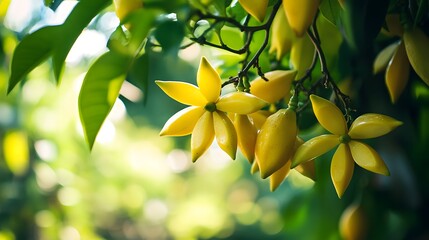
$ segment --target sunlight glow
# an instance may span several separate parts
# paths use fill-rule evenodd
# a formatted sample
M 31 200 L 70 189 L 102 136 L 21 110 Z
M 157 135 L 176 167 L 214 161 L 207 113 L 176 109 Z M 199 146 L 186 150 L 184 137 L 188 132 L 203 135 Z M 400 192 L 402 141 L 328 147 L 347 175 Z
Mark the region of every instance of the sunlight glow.
M 44 163 L 40 163 L 35 166 L 36 180 L 37 184 L 42 191 L 48 192 L 54 189 L 58 182 L 57 181 L 57 177 L 55 172 L 48 164 Z
M 65 188 L 61 188 L 58 192 L 58 199 L 61 204 L 65 206 L 72 206 L 77 204 L 80 202 L 81 198 L 80 192 L 74 188 L 70 187 L 63 187 Z
M 45 228 L 50 227 L 54 225 L 56 221 L 55 217 L 51 211 L 47 210 L 42 210 L 38 212 L 37 212 L 35 216 L 35 220 L 36 224 L 40 227 L 44 227 Z
M 8 11 L 5 17 L 4 22 L 5 27 L 17 32 L 21 32 L 30 22 L 34 16 L 33 12 L 34 14 L 35 9 L 39 8 L 39 9 L 43 7 L 43 1 L 38 1 L 18 0 L 12 0 L 9 6 Z
M 116 128 L 114 124 L 110 120 L 106 119 L 101 128 L 96 138 L 96 142 L 102 144 L 107 144 L 112 143 L 115 139 L 116 132 Z
M 126 207 L 130 209 L 138 209 L 142 207 L 146 197 L 146 193 L 143 187 L 139 185 L 135 184 L 131 184 L 127 186 L 124 189 L 121 194 L 121 198 L 122 204 Z
M 67 226 L 62 229 L 60 235 L 60 240 L 80 240 L 81 238 L 79 231 L 75 228 L 71 226 Z
M 215 140 L 207 151 L 199 158 L 198 163 L 200 163 L 195 165 L 195 169 L 198 171 L 215 170 L 213 169 L 219 170 L 224 168 L 233 163 L 233 160 L 220 148 Z
M 108 116 L 108 119 L 112 121 L 113 122 L 117 122 L 121 120 L 125 119 L 126 115 L 126 109 L 125 105 L 121 99 L 117 98 L 113 106 L 111 111 Z
M 201 47 L 197 44 L 192 44 L 192 45 L 180 51 L 179 52 L 179 57 L 186 61 L 192 61 L 197 59 L 201 54 Z
M 74 44 L 67 57 L 66 63 L 72 65 L 77 65 L 85 58 L 90 58 L 98 56 L 107 51 L 107 47 L 106 46 L 107 42 L 107 38 L 103 34 L 98 32 L 99 31 L 85 29 L 78 38 Z
M 143 97 L 143 92 L 138 88 L 129 82 L 128 81 L 124 81 L 122 86 L 120 90 L 120 94 L 129 100 L 133 102 L 137 102 L 141 100 Z
M 162 201 L 158 199 L 152 199 L 148 201 L 147 201 L 145 205 L 144 215 L 146 219 L 147 219 L 152 222 L 157 223 L 165 221 L 166 218 L 169 212 L 167 205 Z
M 190 154 L 182 150 L 178 149 L 173 149 L 167 156 L 167 157 L 166 161 L 168 165 L 172 172 L 176 173 L 180 173 L 185 171 L 189 169 L 192 166 Z
M 57 158 L 58 152 L 58 151 L 54 143 L 48 140 L 39 140 L 35 142 L 34 145 L 36 152 L 42 160 L 50 162 Z

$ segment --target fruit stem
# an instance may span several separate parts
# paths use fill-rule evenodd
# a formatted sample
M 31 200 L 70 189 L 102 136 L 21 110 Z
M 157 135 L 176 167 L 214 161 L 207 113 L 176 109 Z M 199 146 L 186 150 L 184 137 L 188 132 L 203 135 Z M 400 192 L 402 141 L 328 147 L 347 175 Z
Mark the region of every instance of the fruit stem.
M 351 106 L 350 108 L 351 101 L 350 97 L 342 92 L 332 78 L 329 71 L 324 53 L 321 44 L 320 37 L 318 31 L 316 22 L 319 12 L 317 13 L 312 24 L 310 29 L 308 29 L 307 33 L 310 39 L 314 45 L 318 56 L 321 67 L 322 76 L 311 88 L 308 92 L 310 95 L 314 87 L 322 83 L 326 88 L 330 87 L 333 91 L 337 100 L 340 101 L 345 113 L 347 121 L 348 123 L 352 119 L 350 114 L 352 110 Z
M 247 75 L 249 70 L 253 67 L 257 68 L 259 74 L 263 79 L 264 76 L 259 64 L 259 58 L 267 46 L 268 45 L 271 26 L 275 16 L 281 6 L 282 0 L 277 0 L 268 19 L 264 24 L 256 26 L 248 26 L 248 17 L 243 24 L 230 17 L 219 16 L 208 13 L 204 13 L 200 11 L 197 11 L 190 15 L 189 19 L 192 19 L 193 16 L 197 16 L 201 20 L 213 20 L 209 28 L 205 30 L 202 34 L 197 37 L 192 37 L 189 39 L 199 44 L 221 49 L 237 54 L 246 54 L 242 69 L 238 74 L 222 84 L 222 87 L 232 83 L 236 84 L 236 87 L 245 92 L 250 91 L 250 85 L 247 79 L 242 79 Z M 222 36 L 218 33 L 220 44 L 214 43 L 207 41 L 206 36 L 210 32 L 216 30 L 216 26 L 222 23 L 228 23 L 238 28 L 240 31 L 245 33 L 246 41 L 240 49 L 234 49 L 223 43 Z M 251 61 L 246 61 L 250 55 L 250 46 L 255 32 L 259 31 L 265 31 L 265 37 L 262 44 L 250 60 Z M 197 25 L 192 27 L 195 32 Z

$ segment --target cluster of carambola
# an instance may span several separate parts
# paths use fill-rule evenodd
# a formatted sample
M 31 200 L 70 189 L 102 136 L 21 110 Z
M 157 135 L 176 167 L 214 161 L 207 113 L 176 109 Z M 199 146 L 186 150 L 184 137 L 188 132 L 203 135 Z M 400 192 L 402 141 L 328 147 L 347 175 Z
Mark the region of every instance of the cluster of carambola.
M 222 151 L 226 152 L 231 158 L 235 159 L 238 146 L 246 158 L 254 164 L 254 168 L 259 170 L 262 178 L 270 177 L 271 190 L 276 189 L 288 174 L 291 168 L 297 168 L 300 172 L 309 177 L 314 178 L 314 172 L 313 159 L 338 146 L 332 158 L 331 169 L 332 180 L 339 197 L 344 193 L 352 177 L 355 163 L 368 170 L 379 174 L 388 175 L 389 171 L 383 161 L 374 149 L 359 140 L 376 137 L 386 134 L 402 123 L 385 115 L 371 113 L 360 116 L 348 127 L 343 115 L 336 105 L 327 100 L 315 95 L 310 96 L 314 113 L 318 121 L 330 134 L 325 134 L 303 142 L 298 136 L 296 117 L 297 98 L 292 96 L 287 109 L 281 109 L 273 111 L 266 111 L 261 109 L 282 99 L 289 99 L 291 84 L 297 72 L 293 70 L 284 71 L 276 70 L 265 74 L 269 81 L 258 78 L 251 82 L 250 93 L 240 92 L 232 92 L 221 96 L 221 79 L 216 71 L 203 56 L 197 74 L 197 86 L 185 82 L 169 81 L 156 81 L 159 87 L 169 96 L 177 101 L 190 106 L 178 112 L 169 119 L 161 131 L 160 135 L 181 136 L 191 134 L 191 150 L 192 160 L 196 161 L 210 146 L 215 138 Z

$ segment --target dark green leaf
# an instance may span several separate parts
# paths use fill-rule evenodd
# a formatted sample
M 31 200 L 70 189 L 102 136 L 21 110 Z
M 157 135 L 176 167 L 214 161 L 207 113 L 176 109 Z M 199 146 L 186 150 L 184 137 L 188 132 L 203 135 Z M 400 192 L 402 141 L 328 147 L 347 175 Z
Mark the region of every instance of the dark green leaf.
M 361 54 L 367 52 L 371 46 L 372 42 L 380 31 L 381 28 L 384 23 L 389 3 L 389 0 L 372 1 L 366 0 L 365 1 L 359 0 L 350 0 L 345 2 L 345 11 L 342 17 L 342 23 L 344 28 L 345 38 L 351 49 L 355 52 Z
M 226 15 L 226 8 L 231 2 L 232 1 L 218 0 L 213 0 L 212 3 L 211 3 L 219 14 L 219 15 L 224 16 Z
M 149 73 L 149 55 L 146 53 L 134 61 L 129 74 L 130 78 L 129 79 L 131 83 L 132 83 L 142 90 L 144 94 L 143 95 L 143 101 L 146 102 L 148 89 Z
M 107 47 L 108 47 L 110 51 L 114 51 L 114 52 L 127 54 L 128 50 L 126 47 L 127 43 L 128 45 L 128 40 L 126 35 L 123 30 L 121 26 L 118 26 L 115 30 L 111 35 L 107 43 Z
M 62 0 L 44 0 L 45 6 L 47 6 L 53 10 L 54 12 L 58 7 L 63 1 L 64 0 Z
M 132 61 L 131 57 L 127 55 L 123 55 L 113 52 L 107 52 L 94 62 L 88 71 L 84 79 L 79 96 L 79 100 L 78 105 L 82 124 L 86 140 L 92 150 L 95 139 L 104 121 L 108 115 L 116 100 L 119 95 L 119 91 L 125 79 L 128 70 Z
M 158 25 L 154 33 L 155 37 L 160 44 L 164 52 L 168 52 L 174 54 L 172 55 L 177 55 L 178 52 L 185 33 L 184 26 L 182 22 L 176 21 L 172 19 L 167 19 Z
M 429 4 L 427 0 L 419 0 L 418 11 L 417 9 L 416 15 L 414 19 L 414 26 L 417 26 L 422 20 L 425 16 L 425 13 L 427 17 L 429 6 Z
M 342 10 L 342 9 L 338 1 L 339 0 L 325 0 L 323 1 L 322 1 L 319 7 L 320 12 L 322 13 L 325 18 L 333 24 L 337 26 L 337 24 L 340 19 L 340 14 Z
M 131 54 L 134 55 L 141 49 L 149 31 L 153 27 L 155 19 L 160 13 L 159 11 L 144 9 L 139 9 L 139 10 L 132 12 L 126 22 L 131 26 L 130 33 L 131 31 L 131 38 L 129 44 L 129 49 Z
M 227 8 L 227 11 L 228 15 L 237 20 L 240 21 L 248 14 L 241 5 L 237 2 L 235 5 L 231 5 L 233 6 Z M 229 25 L 231 24 L 226 24 Z
M 98 13 L 104 8 L 111 4 L 111 0 L 81 0 L 75 7 L 67 18 L 62 27 L 62 33 L 56 36 L 52 36 L 50 37 L 55 38 L 58 43 L 56 48 L 53 54 L 53 62 L 54 74 L 58 82 L 60 81 L 62 70 L 63 70 L 64 62 L 72 46 L 83 30 Z
M 48 58 L 53 51 L 55 47 L 55 36 L 59 34 L 60 26 L 49 26 L 40 29 L 27 36 L 19 43 L 14 52 L 11 65 L 11 74 L 10 78 L 7 92 L 9 93 L 23 78 L 26 75 L 30 72 L 36 67 Z

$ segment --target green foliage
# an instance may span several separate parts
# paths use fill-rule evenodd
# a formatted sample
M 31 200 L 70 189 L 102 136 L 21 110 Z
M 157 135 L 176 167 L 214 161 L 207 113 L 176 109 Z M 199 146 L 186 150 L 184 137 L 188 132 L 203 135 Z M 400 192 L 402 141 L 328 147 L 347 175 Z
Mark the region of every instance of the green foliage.
M 8 92 L 12 91 L 12 90 L 27 74 L 44 61 L 51 55 L 54 49 L 54 38 L 51 36 L 55 36 L 58 31 L 60 27 L 58 26 L 53 26 L 40 29 L 32 34 L 25 37 L 16 48 L 12 61 L 11 74 L 8 87 Z
M 83 82 L 79 97 L 79 107 L 81 119 L 85 135 L 90 148 L 92 148 L 96 137 L 100 129 L 102 124 L 109 113 L 119 95 L 120 89 L 125 78 L 125 72 L 129 69 L 133 59 L 127 55 L 123 55 L 112 52 L 107 52 L 98 59 L 90 68 L 87 73 Z
M 84 0 L 79 2 L 70 14 L 64 24 L 57 26 L 47 26 L 29 35 L 17 46 L 12 62 L 12 73 L 9 82 L 8 93 L 31 71 L 49 57 L 52 56 L 53 68 L 56 79 L 59 83 L 63 69 L 64 62 L 72 46 L 82 31 L 89 23 L 109 2 L 108 0 Z
M 310 189 L 303 179 L 291 177 L 274 193 L 267 193 L 267 183 L 254 179 L 247 164 L 224 168 L 216 161 L 223 158 L 219 151 L 208 154 L 213 166 L 206 162 L 179 171 L 164 162 L 172 158 L 190 160 L 187 151 L 175 149 L 189 146 L 189 138 L 160 140 L 154 128 L 159 129 L 168 117 L 184 107 L 164 96 L 154 83 L 154 79 L 195 82 L 198 57 L 206 55 L 224 81 L 224 92 L 239 90 L 248 91 L 251 80 L 269 71 L 290 69 L 290 52 L 276 60 L 276 53 L 269 51 L 272 44 L 270 33 L 271 23 L 277 10 L 281 10 L 280 1 L 270 0 L 265 21 L 259 24 L 237 1 L 211 0 L 143 0 L 143 8 L 133 10 L 120 24 L 113 16 L 114 5 L 109 0 L 80 0 L 62 25 L 44 26 L 30 33 L 15 33 L 6 29 L 11 23 L 0 26 L 0 88 L 10 95 L 0 97 L 0 137 L 2 145 L 11 129 L 23 128 L 29 142 L 20 146 L 29 150 L 28 169 L 17 171 L 0 150 L 0 237 L 27 239 L 34 229 L 54 239 L 70 224 L 76 227 L 85 239 L 133 239 L 154 237 L 138 233 L 153 225 L 169 238 L 210 238 L 277 239 L 281 238 L 340 239 L 338 224 L 342 211 L 353 202 L 361 202 L 369 215 L 369 238 L 380 239 L 395 238 L 406 239 L 427 236 L 425 212 L 429 201 L 427 166 L 427 144 L 429 137 L 428 87 L 414 71 L 410 71 L 410 81 L 396 104 L 391 103 L 383 74 L 372 74 L 372 64 L 376 54 L 395 41 L 400 41 L 402 37 L 388 32 L 386 15 L 399 14 L 399 27 L 405 29 L 420 28 L 428 35 L 428 0 L 392 0 L 370 1 L 346 0 L 343 9 L 338 0 L 322 0 L 316 24 L 309 28 L 309 35 L 317 50 L 317 60 L 302 74 L 305 82 L 294 82 L 294 87 L 299 93 L 298 118 L 301 137 L 307 140 L 324 132 L 308 107 L 308 95 L 314 93 L 332 99 L 350 119 L 367 111 L 388 114 L 404 122 L 404 127 L 378 141 L 368 140 L 386 161 L 391 173 L 390 178 L 371 175 L 356 167 L 349 189 L 341 200 L 337 199 L 328 173 L 333 151 L 316 161 L 317 182 Z M 88 29 L 100 31 L 102 24 L 110 25 L 102 30 L 108 39 L 106 51 L 93 59 L 82 59 L 77 69 L 65 65 L 67 56 L 83 30 Z M 106 121 L 115 103 L 124 104 L 131 119 L 114 121 L 116 134 L 112 144 L 101 143 L 104 139 L 102 134 L 97 144 L 97 136 L 104 126 L 111 127 L 112 120 Z M 142 213 L 148 200 L 159 200 L 173 210 L 168 217 L 150 222 Z M 130 83 L 142 92 L 144 105 L 119 93 L 124 83 Z M 58 148 L 57 161 L 47 160 L 38 153 L 44 140 Z M 71 189 L 86 196 L 78 205 L 67 205 L 60 196 Z M 52 188 L 44 189 L 40 171 L 52 173 L 60 179 Z M 75 86 L 70 83 L 80 72 L 87 72 L 73 99 Z M 80 115 L 84 138 L 75 131 L 74 115 Z M 64 74 L 65 81 L 56 89 L 43 79 L 49 79 L 51 70 L 58 85 Z M 35 222 L 46 216 L 55 219 L 56 224 L 47 227 Z M 44 5 L 56 10 L 63 0 L 45 1 Z M 68 185 L 64 172 L 74 172 L 75 181 Z M 271 105 L 272 109 L 287 106 L 288 98 Z M 59 122 L 66 122 L 62 129 L 52 127 Z M 1 21 L 6 8 L 1 1 Z M 68 110 L 74 108 L 77 99 L 78 112 Z M 19 43 L 15 38 L 25 35 Z M 89 156 L 87 145 L 93 151 Z M 39 26 L 33 21 L 30 26 Z

